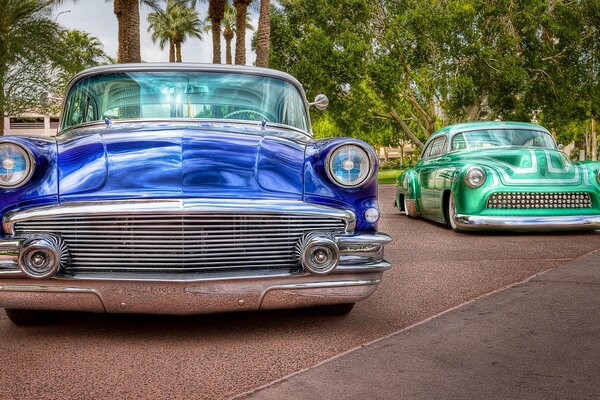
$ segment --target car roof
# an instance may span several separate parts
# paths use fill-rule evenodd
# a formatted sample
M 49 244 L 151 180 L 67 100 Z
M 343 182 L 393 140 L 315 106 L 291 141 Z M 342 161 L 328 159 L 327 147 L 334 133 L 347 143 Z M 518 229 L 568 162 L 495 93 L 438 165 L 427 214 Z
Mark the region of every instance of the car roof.
M 69 85 L 69 88 L 77 81 L 85 77 L 110 73 L 131 72 L 142 72 L 146 71 L 150 72 L 163 71 L 187 71 L 210 72 L 220 72 L 246 74 L 264 76 L 276 78 L 288 81 L 296 86 L 304 93 L 301 83 L 291 75 L 282 71 L 268 68 L 249 66 L 219 64 L 193 63 L 185 62 L 179 63 L 151 62 L 153 63 L 142 63 L 112 64 L 93 67 L 84 70 L 76 74 Z
M 484 122 L 469 122 L 450 125 L 440 129 L 430 136 L 432 137 L 437 136 L 440 134 L 448 134 L 452 135 L 456 133 L 475 130 L 490 129 L 517 129 L 536 130 L 550 133 L 547 129 L 540 125 L 525 122 L 491 121 Z

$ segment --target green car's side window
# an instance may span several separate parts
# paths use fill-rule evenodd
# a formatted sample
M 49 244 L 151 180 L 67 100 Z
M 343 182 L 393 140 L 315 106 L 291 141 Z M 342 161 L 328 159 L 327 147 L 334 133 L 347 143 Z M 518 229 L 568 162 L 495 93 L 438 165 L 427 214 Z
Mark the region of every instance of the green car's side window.
M 467 149 L 467 144 L 465 140 L 464 136 L 462 133 L 455 135 L 452 141 L 452 151 Z
M 437 138 L 432 142 L 431 150 L 428 156 L 429 157 L 435 157 L 444 153 L 446 146 L 446 136 L 442 136 Z

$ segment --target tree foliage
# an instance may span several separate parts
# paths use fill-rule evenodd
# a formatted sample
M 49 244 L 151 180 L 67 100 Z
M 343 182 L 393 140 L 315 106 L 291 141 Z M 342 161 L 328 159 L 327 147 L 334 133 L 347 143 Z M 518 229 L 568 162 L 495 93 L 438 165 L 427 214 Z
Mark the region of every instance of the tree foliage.
M 418 147 L 439 127 L 456 122 L 498 119 L 529 121 L 536 118 L 556 130 L 579 124 L 597 116 L 599 94 L 598 51 L 599 4 L 597 0 L 524 0 L 519 2 L 502 0 L 382 0 L 375 2 L 342 0 L 335 2 L 320 0 L 287 0 L 271 13 L 272 49 L 270 65 L 293 73 L 305 84 L 309 97 L 324 90 L 331 98 L 332 108 L 325 114 L 314 119 L 326 118 L 346 134 L 366 137 L 372 144 L 390 144 L 409 137 Z
M 0 0 L 0 8 L 3 12 L 0 16 L 0 85 L 2 89 L 0 93 L 0 117 L 29 111 L 36 105 L 39 94 L 52 79 L 52 61 L 56 59 L 56 44 L 60 42 L 60 28 L 51 18 L 51 11 L 47 1 L 37 0 Z M 0 123 L 0 134 L 3 134 L 3 123 Z
M 152 39 L 154 43 L 158 42 L 162 50 L 167 42 L 169 45 L 169 62 L 182 62 L 181 47 L 188 37 L 195 37 L 201 40 L 204 29 L 204 24 L 200 19 L 198 13 L 195 8 L 195 1 L 189 7 L 184 1 L 178 0 L 168 0 L 165 10 L 158 9 L 148 15 L 148 21 L 149 23 L 148 32 L 152 32 Z
M 0 82 L 2 90 L 0 92 L 0 116 L 8 116 L 43 110 L 40 100 L 41 93 L 49 91 L 62 93 L 72 77 L 83 69 L 111 61 L 104 52 L 98 39 L 84 32 L 73 30 L 63 30 L 52 18 L 52 2 L 40 0 L 0 0 L 0 9 L 4 12 L 0 17 Z M 0 135 L 4 126 L 0 122 Z

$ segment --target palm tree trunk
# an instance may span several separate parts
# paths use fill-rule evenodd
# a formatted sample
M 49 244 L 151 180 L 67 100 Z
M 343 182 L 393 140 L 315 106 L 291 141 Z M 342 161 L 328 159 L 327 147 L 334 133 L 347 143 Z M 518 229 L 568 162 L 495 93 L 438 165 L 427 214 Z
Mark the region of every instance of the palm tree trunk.
M 594 115 L 592 115 L 591 122 L 591 129 L 592 151 L 592 160 L 597 162 L 598 158 L 598 142 L 597 137 L 596 120 Z
M 169 62 L 175 62 L 175 44 L 173 40 L 171 39 L 169 39 Z
M 269 63 L 270 37 L 270 0 L 261 0 L 257 34 L 256 51 L 257 56 L 256 59 L 256 66 L 261 67 L 268 67 Z
M 246 65 L 246 46 L 245 42 L 246 34 L 246 26 L 247 10 L 249 3 L 250 5 L 251 0 L 234 0 L 233 3 L 236 9 L 236 31 L 235 64 L 238 65 Z
M 221 25 L 221 20 L 217 21 L 213 20 L 211 23 L 211 27 L 213 47 L 213 63 L 217 64 L 221 64 L 221 41 L 220 37 Z
M 232 65 L 231 64 L 233 63 L 232 56 L 232 50 L 231 46 L 234 35 L 234 34 L 230 27 L 226 26 L 224 30 L 223 36 L 224 36 L 226 43 L 226 64 Z
M 176 54 L 176 62 L 182 62 L 181 49 L 181 42 L 175 42 Z
M 134 63 L 141 62 L 140 41 L 140 27 L 139 4 L 139 0 L 114 0 L 114 12 L 118 21 L 118 63 Z
M 221 62 L 221 22 L 223 18 L 224 14 L 226 0 L 209 0 L 208 15 L 211 21 L 212 42 L 213 46 L 213 63 L 220 64 Z
M 3 67 L 1 71 L 0 69 L 0 136 L 4 136 L 4 125 L 5 101 L 4 84 L 5 70 Z

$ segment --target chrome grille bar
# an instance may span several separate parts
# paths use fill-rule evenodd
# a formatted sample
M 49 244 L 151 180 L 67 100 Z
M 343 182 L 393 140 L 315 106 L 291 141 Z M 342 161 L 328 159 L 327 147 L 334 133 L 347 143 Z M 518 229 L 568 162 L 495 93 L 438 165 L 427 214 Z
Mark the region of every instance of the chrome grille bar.
M 16 236 L 44 233 L 60 234 L 70 250 L 71 261 L 65 273 L 104 271 L 144 273 L 171 272 L 194 272 L 215 270 L 258 269 L 295 270 L 299 269 L 294 253 L 295 245 L 304 234 L 311 231 L 348 232 L 354 228 L 354 217 L 352 213 L 321 207 L 313 207 L 299 202 L 291 207 L 290 202 L 285 202 L 284 210 L 250 210 L 245 213 L 226 203 L 225 210 L 220 210 L 212 205 L 208 212 L 203 209 L 198 210 L 177 201 L 173 210 L 167 211 L 163 202 L 158 213 L 153 213 L 145 207 L 132 209 L 119 213 L 103 205 L 104 212 L 88 214 L 75 211 L 89 211 L 89 205 L 85 204 L 80 208 L 76 206 L 57 206 L 45 212 L 38 210 L 15 213 L 5 218 L 4 226 L 11 228 Z M 119 210 L 119 205 L 115 204 L 114 209 Z
M 589 193 L 585 192 L 561 192 L 539 193 L 515 192 L 503 192 L 499 193 L 495 193 L 488 197 L 486 204 L 486 208 L 503 209 L 513 209 L 517 208 L 526 209 L 557 209 L 588 208 L 592 208 L 592 202 Z

